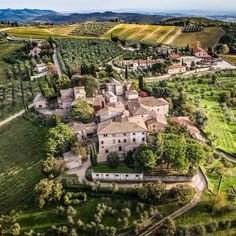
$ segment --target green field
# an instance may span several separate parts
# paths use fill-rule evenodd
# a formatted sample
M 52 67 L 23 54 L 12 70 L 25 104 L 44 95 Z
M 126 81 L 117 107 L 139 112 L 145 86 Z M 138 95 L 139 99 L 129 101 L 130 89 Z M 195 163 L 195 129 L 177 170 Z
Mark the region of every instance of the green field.
M 33 186 L 43 177 L 41 171 L 41 161 L 45 158 L 44 143 L 45 129 L 36 126 L 22 118 L 19 118 L 0 128 L 0 212 L 3 212 L 13 208 L 23 207 L 32 200 Z
M 188 33 L 183 33 L 180 35 L 174 40 L 172 44 L 178 46 L 185 47 L 188 45 L 191 47 L 195 46 L 197 43 L 199 41 L 202 48 L 207 49 L 210 47 L 212 47 L 213 48 L 219 40 L 224 34 L 224 31 L 219 27 L 205 27 L 202 32 Z
M 204 79 L 202 84 L 195 81 L 191 80 L 183 82 L 188 86 L 186 92 L 193 98 L 200 95 L 202 88 L 205 92 L 205 97 L 200 100 L 200 107 L 204 109 L 207 115 L 208 119 L 208 123 L 204 131 L 216 136 L 214 143 L 216 147 L 224 150 L 231 153 L 236 153 L 236 125 L 234 121 L 228 121 L 225 112 L 220 108 L 219 98 L 218 94 L 223 91 L 229 91 L 236 83 L 236 78 L 229 77 L 225 78 L 225 77 L 217 78 L 217 82 L 221 84 L 223 89 L 214 86 L 213 90 L 214 94 L 212 97 L 211 93 L 211 85 L 206 82 L 211 79 Z M 176 82 L 168 82 L 168 84 L 171 88 L 175 90 Z M 233 114 L 236 115 L 235 109 L 229 107 L 229 111 Z M 193 92 L 193 89 L 197 91 Z
M 102 37 L 103 38 L 109 39 L 111 36 L 111 34 L 115 36 L 120 36 L 118 37 L 123 38 L 131 40 L 146 41 L 151 42 L 164 43 L 168 44 L 170 41 L 176 34 L 181 28 L 180 27 L 170 26 L 145 25 L 139 24 L 121 24 L 116 26 L 111 30 L 105 33 Z
M 21 46 L 22 48 L 22 44 L 17 43 L 5 42 L 0 42 L 0 81 L 1 79 L 1 69 L 5 69 L 8 65 L 4 60 L 3 62 L 3 57 L 10 54 L 11 53 L 16 50 L 20 48 Z

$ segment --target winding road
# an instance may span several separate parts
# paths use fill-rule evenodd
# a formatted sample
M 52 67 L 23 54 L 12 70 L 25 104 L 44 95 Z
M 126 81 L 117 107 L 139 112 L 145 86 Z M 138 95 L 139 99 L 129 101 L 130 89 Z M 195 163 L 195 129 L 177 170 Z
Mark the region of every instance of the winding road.
M 160 228 L 165 220 L 169 218 L 170 219 L 174 219 L 188 211 L 197 205 L 201 198 L 202 192 L 206 187 L 207 189 L 207 181 L 202 171 L 199 169 L 197 177 L 193 183 L 191 185 L 195 188 L 196 192 L 195 196 L 194 197 L 190 203 L 184 206 L 176 211 L 170 215 L 157 222 L 154 224 L 144 232 L 139 235 L 141 236 L 150 236 L 155 234 L 156 230 Z

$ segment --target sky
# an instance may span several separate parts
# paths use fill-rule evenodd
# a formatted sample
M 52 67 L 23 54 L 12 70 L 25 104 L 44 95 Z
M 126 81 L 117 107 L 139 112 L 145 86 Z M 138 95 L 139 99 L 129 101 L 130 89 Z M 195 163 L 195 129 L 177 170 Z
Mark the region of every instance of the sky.
M 149 10 L 156 11 L 171 10 L 169 11 L 186 10 L 203 10 L 201 9 L 208 10 L 220 11 L 225 10 L 236 10 L 236 1 L 234 0 L 176 0 L 39 0 L 41 1 L 33 0 L 0 0 L 0 9 L 7 8 L 20 9 L 24 8 L 41 9 L 49 9 L 56 10 L 62 12 L 68 11 L 75 12 L 84 11 L 105 10 L 128 9 Z

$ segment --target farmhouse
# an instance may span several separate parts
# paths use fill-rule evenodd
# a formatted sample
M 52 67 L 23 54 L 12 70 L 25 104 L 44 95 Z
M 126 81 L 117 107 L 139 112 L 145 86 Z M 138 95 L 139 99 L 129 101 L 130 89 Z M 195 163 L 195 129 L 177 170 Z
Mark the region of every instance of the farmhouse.
M 182 65 L 172 65 L 170 66 L 169 66 L 168 70 L 168 74 L 173 75 L 184 73 L 186 72 L 186 67 Z
M 176 60 L 181 59 L 181 55 L 179 54 L 171 54 L 170 56 L 169 54 L 169 59 Z
M 40 48 L 36 46 L 37 47 L 35 47 L 31 50 L 30 51 L 29 56 L 35 57 L 39 57 L 39 56 L 41 52 L 41 48 Z
M 204 58 L 209 57 L 208 53 L 204 50 L 200 48 L 193 48 L 192 51 L 193 51 L 193 55 L 198 58 Z
M 44 63 L 40 63 L 42 64 L 37 64 L 35 68 L 35 71 L 38 73 L 42 73 L 48 71 L 48 66 Z
M 98 129 L 99 151 L 99 155 L 105 156 L 111 152 L 116 152 L 122 157 L 129 151 L 135 149 L 141 144 L 147 142 L 147 129 L 143 121 L 136 117 L 135 120 L 129 119 L 122 120 L 121 122 L 114 122 L 110 120 L 102 123 L 98 124 Z

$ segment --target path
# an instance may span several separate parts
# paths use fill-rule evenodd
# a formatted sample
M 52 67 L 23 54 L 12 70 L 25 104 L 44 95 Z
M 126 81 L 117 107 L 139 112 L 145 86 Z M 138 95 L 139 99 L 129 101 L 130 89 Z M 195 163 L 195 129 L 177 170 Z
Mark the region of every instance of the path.
M 15 114 L 0 122 L 0 127 L 17 118 L 21 116 L 25 113 L 25 110 L 24 109 L 19 112 Z M 31 104 L 30 103 L 29 108 L 32 108 L 33 106 L 33 104 Z
M 155 234 L 156 230 L 160 228 L 165 220 L 169 218 L 172 219 L 174 219 L 190 210 L 191 209 L 195 206 L 197 205 L 201 198 L 202 192 L 207 186 L 207 182 L 201 170 L 198 171 L 198 176 L 195 181 L 192 185 L 196 190 L 196 193 L 194 197 L 190 203 L 184 206 L 176 211 L 170 215 L 164 218 L 153 225 L 144 232 L 139 235 L 142 236 L 150 236 Z
M 62 71 L 58 60 L 58 55 L 57 48 L 55 44 L 53 44 L 54 53 L 53 54 L 53 60 L 54 64 L 56 67 L 57 72 L 60 77 L 62 75 Z

